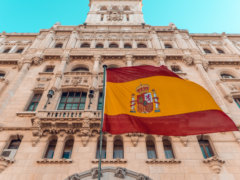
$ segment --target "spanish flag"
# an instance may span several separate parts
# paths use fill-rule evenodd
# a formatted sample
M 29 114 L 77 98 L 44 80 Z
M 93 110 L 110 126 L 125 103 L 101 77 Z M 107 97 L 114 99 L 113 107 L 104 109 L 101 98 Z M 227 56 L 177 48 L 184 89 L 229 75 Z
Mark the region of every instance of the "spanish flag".
M 199 85 L 187 80 L 183 79 L 171 71 L 165 66 L 158 67 L 148 66 L 138 66 L 134 67 L 127 67 L 112 69 L 107 69 L 106 78 L 105 100 L 104 115 L 103 132 L 108 132 L 112 134 L 134 133 L 138 132 L 141 133 L 172 136 L 183 136 L 219 132 L 234 131 L 238 130 L 233 121 L 224 113 L 205 89 Z

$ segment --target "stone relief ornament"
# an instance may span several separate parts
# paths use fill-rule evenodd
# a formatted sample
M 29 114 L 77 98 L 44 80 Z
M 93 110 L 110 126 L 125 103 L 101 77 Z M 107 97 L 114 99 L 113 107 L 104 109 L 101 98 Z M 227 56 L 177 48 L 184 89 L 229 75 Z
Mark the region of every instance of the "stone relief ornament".
M 108 21 L 122 21 L 123 17 L 121 11 L 117 10 L 118 11 L 113 10 L 111 11 L 109 11 L 108 17 Z
M 194 60 L 194 58 L 190 56 L 184 56 L 183 61 L 188 65 L 192 65 Z
M 38 56 L 37 56 L 32 58 L 32 62 L 34 65 L 38 65 L 42 64 L 43 60 L 44 59 Z
M 121 178 L 125 178 L 126 174 L 126 170 L 127 169 L 123 168 L 118 167 L 115 171 L 115 177 Z

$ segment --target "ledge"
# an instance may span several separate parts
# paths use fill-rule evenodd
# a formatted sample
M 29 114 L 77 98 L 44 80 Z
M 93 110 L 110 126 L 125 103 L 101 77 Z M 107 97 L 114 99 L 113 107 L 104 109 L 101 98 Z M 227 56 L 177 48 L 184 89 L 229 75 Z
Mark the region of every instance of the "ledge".
M 0 173 L 6 169 L 10 164 L 14 163 L 14 160 L 11 160 L 4 157 L 0 156 Z
M 221 78 L 220 80 L 224 82 L 240 82 L 240 79 L 238 78 L 226 79 L 228 78 Z
M 54 73 L 52 72 L 39 72 L 39 75 L 54 75 Z
M 219 159 L 219 157 L 215 156 L 213 156 L 213 157 L 202 160 L 204 161 L 202 162 L 209 166 L 209 168 L 211 168 L 214 173 L 219 174 L 221 171 L 222 167 L 225 162 L 224 160 Z
M 127 160 L 125 159 L 102 159 L 102 163 L 107 164 L 126 164 L 127 162 Z M 99 161 L 99 159 L 96 159 L 92 160 L 92 163 L 98 163 Z
M 41 159 L 36 161 L 38 162 L 36 163 L 43 164 L 69 164 L 73 162 L 72 159 L 55 159 L 57 160 L 53 159 Z
M 19 112 L 15 114 L 19 117 L 34 117 L 36 114 L 36 112 L 29 112 L 25 111 L 23 112 Z
M 146 163 L 149 164 L 179 164 L 182 162 L 180 160 L 174 159 L 150 159 L 146 160 Z

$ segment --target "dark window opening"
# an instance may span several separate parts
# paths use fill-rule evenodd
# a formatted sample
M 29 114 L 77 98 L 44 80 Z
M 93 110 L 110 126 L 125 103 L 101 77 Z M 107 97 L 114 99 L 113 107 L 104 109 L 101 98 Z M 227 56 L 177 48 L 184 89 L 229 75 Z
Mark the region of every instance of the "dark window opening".
M 34 94 L 34 95 L 27 109 L 27 111 L 35 111 L 36 110 L 41 98 L 42 94 Z
M 83 110 L 85 109 L 85 105 L 87 94 L 86 92 L 65 92 L 61 94 L 63 95 L 62 96 L 58 107 L 58 110 Z

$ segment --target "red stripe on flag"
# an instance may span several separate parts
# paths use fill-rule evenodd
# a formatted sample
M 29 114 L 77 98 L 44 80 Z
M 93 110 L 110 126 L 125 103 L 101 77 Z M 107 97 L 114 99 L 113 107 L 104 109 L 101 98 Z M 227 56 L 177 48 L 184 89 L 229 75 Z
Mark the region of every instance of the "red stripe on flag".
M 137 133 L 135 132 L 160 135 L 173 136 L 181 136 L 202 134 L 231 131 L 238 131 L 238 129 L 234 123 L 224 112 L 216 110 L 209 110 L 207 111 L 195 112 L 191 113 L 161 117 L 148 117 L 150 118 L 132 116 L 128 115 L 118 115 L 114 116 L 104 115 L 104 121 L 103 132 L 108 132 L 112 134 Z
M 152 66 L 135 66 L 131 67 L 125 67 L 121 68 L 107 69 L 107 82 L 119 83 L 131 81 L 138 79 L 145 78 L 153 76 L 167 76 L 179 78 L 181 79 L 179 76 L 171 71 L 165 66 L 156 67 Z

